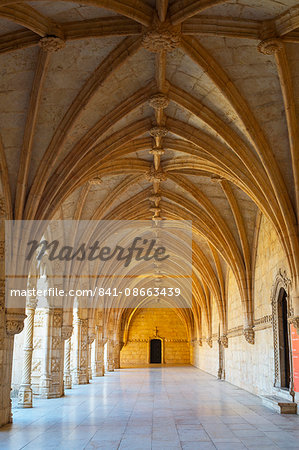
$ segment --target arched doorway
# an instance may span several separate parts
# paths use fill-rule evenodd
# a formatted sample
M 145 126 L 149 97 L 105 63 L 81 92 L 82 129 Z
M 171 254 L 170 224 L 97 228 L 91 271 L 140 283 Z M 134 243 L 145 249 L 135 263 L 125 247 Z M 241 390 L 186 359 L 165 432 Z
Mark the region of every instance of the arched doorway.
M 289 388 L 290 378 L 290 353 L 288 325 L 288 315 L 287 294 L 284 288 L 280 288 L 278 299 L 277 311 L 278 327 L 279 355 L 280 377 L 280 388 Z
M 161 339 L 151 339 L 150 344 L 150 363 L 158 363 L 160 364 L 162 360 L 162 345 Z

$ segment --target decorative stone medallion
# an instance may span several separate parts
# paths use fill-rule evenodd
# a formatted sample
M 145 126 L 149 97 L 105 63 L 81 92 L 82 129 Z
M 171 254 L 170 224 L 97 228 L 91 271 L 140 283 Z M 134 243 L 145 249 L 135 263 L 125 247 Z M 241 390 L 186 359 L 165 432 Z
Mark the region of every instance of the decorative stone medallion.
M 65 47 L 65 41 L 62 39 L 58 37 L 54 36 L 46 36 L 42 38 L 41 38 L 39 42 L 40 47 L 45 51 L 51 53 L 56 52 Z

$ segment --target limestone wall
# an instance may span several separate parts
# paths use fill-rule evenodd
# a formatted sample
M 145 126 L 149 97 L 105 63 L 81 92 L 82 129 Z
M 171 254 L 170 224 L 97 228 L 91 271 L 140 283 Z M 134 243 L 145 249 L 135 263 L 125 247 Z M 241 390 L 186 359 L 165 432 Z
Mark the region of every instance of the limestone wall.
M 264 217 L 262 217 L 258 239 L 256 259 L 254 273 L 254 309 L 255 331 L 255 345 L 250 345 L 243 336 L 243 316 L 241 300 L 234 274 L 230 271 L 227 279 L 228 287 L 228 332 L 229 342 L 228 347 L 225 351 L 224 362 L 226 380 L 256 394 L 264 394 L 273 392 L 274 368 L 274 354 L 273 335 L 271 319 L 272 310 L 271 303 L 271 291 L 274 280 L 280 269 L 288 271 L 287 261 L 276 233 L 269 221 Z M 213 348 L 209 348 L 204 342 L 202 347 L 195 345 L 193 349 L 192 364 L 216 376 L 218 369 L 218 346 L 214 339 Z M 213 304 L 213 333 L 216 332 L 215 304 Z M 205 333 L 205 326 L 203 326 L 203 337 Z
M 144 308 L 139 310 L 132 320 L 129 329 L 128 342 L 122 349 L 120 355 L 121 367 L 146 365 L 149 361 L 149 339 L 154 338 L 156 326 L 158 330 L 158 336 L 163 339 L 164 353 L 164 362 L 167 364 L 190 364 L 190 350 L 187 335 L 186 328 L 183 322 L 174 311 L 168 308 Z

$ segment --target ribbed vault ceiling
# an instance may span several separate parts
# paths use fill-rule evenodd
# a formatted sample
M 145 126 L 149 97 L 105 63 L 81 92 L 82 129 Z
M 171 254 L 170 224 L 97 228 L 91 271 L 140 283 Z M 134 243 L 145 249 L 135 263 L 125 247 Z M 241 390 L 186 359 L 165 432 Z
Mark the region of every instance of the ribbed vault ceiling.
M 272 223 L 288 256 L 291 276 L 298 280 L 298 236 L 296 208 L 298 204 L 298 130 L 296 115 L 299 105 L 299 6 L 296 0 L 232 1 L 218 0 L 156 0 L 91 0 L 78 3 L 53 1 L 22 2 L 0 0 L 0 63 L 1 82 L 0 99 L 1 165 L 2 187 L 8 217 L 18 219 L 150 219 L 155 215 L 164 219 L 187 219 L 193 221 L 194 243 L 194 315 L 198 317 L 198 306 L 204 317 L 209 318 L 211 298 L 215 299 L 222 323 L 226 320 L 226 271 L 230 267 L 236 278 L 245 311 L 250 322 L 252 307 L 252 277 L 260 212 L 264 213 Z

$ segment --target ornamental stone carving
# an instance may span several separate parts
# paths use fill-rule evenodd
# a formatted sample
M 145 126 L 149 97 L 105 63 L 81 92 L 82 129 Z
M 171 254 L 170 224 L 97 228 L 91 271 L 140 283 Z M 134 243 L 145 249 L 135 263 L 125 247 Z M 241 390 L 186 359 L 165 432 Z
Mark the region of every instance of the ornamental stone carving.
M 45 51 L 51 53 L 56 52 L 65 47 L 65 41 L 62 39 L 58 37 L 54 36 L 46 36 L 42 38 L 41 38 L 39 42 L 40 47 Z
M 93 332 L 92 334 L 89 334 L 87 338 L 88 340 L 88 344 L 92 344 L 94 341 L 96 336 Z
M 252 326 L 244 328 L 243 333 L 245 338 L 248 343 L 253 345 L 255 342 L 255 335 L 254 330 Z
M 165 151 L 163 148 L 159 147 L 154 147 L 153 149 L 149 151 L 149 154 L 156 156 L 160 156 L 164 155 Z
M 15 313 L 10 313 L 6 314 L 6 331 L 7 335 L 12 336 L 21 333 L 24 327 L 24 321 L 26 317 L 26 315 L 25 314 Z
M 224 336 L 223 334 L 220 338 L 220 341 L 224 348 L 228 348 L 228 338 L 226 334 Z
M 143 47 L 152 52 L 156 53 L 161 51 L 165 51 L 169 52 L 174 50 L 179 46 L 181 39 L 181 33 L 180 26 L 174 26 L 168 21 L 160 22 L 156 17 L 151 27 L 151 28 L 146 30 L 144 34 L 142 39 L 142 43 Z
M 272 55 L 281 50 L 283 46 L 282 41 L 278 38 L 269 38 L 260 42 L 258 46 L 258 51 L 263 54 L 268 55 Z
M 149 200 L 154 203 L 156 207 L 158 207 L 161 200 L 161 196 L 158 194 L 153 194 L 150 198 L 149 196 Z
M 156 126 L 150 129 L 150 135 L 155 138 L 159 138 L 167 136 L 168 130 L 166 127 L 162 127 Z
M 299 316 L 295 316 L 297 317 L 291 317 L 288 319 L 289 323 L 293 325 L 296 329 L 298 336 L 299 334 Z
M 151 182 L 157 181 L 161 182 L 162 181 L 166 181 L 167 177 L 164 171 L 161 169 L 156 170 L 153 166 L 146 175 L 146 179 Z
M 98 185 L 102 184 L 102 179 L 98 176 L 94 177 L 93 179 L 89 180 L 89 184 L 94 186 L 98 186 Z
M 61 338 L 62 340 L 66 340 L 70 338 L 72 336 L 73 330 L 73 326 L 69 325 L 63 325 L 61 331 Z
M 169 100 L 167 96 L 161 93 L 159 93 L 152 96 L 149 101 L 149 104 L 153 109 L 158 110 L 167 108 L 167 107 L 169 104 Z
M 206 338 L 206 343 L 210 346 L 208 347 L 212 348 L 213 342 L 211 337 L 207 337 L 209 338 Z

